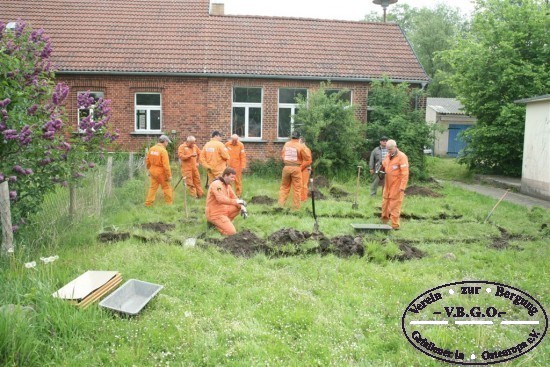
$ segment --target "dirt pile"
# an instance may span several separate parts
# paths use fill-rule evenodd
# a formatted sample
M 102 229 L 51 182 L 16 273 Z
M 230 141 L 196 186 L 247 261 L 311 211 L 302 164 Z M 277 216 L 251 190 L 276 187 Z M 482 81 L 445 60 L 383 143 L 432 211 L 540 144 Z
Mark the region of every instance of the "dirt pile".
M 405 191 L 405 194 L 410 195 L 414 195 L 428 197 L 442 197 L 443 195 L 432 190 L 426 187 L 416 186 L 417 185 L 413 185 L 408 187 L 407 187 Z
M 159 222 L 155 223 L 147 223 L 141 224 L 141 228 L 147 230 L 149 230 L 161 233 L 165 233 L 165 232 L 173 230 L 176 226 L 174 224 Z
M 348 197 L 350 194 L 346 191 L 342 189 L 335 186 L 332 186 L 329 191 L 331 195 L 335 198 L 341 198 Z
M 234 255 L 234 256 L 247 257 L 251 257 L 258 253 L 268 253 L 270 249 L 264 241 L 248 230 L 245 230 L 232 236 L 227 237 L 219 241 L 217 244 L 221 249 Z
M 314 186 L 320 188 L 326 188 L 330 186 L 330 182 L 326 177 L 322 176 L 318 176 L 314 178 Z
M 275 199 L 269 197 L 264 195 L 259 195 L 261 196 L 255 196 L 251 198 L 250 203 L 255 204 L 261 204 L 272 205 L 277 202 Z
M 130 233 L 126 232 L 103 232 L 98 235 L 98 240 L 105 243 L 110 242 L 115 242 L 122 241 L 126 240 L 130 238 Z
M 349 257 L 354 255 L 358 255 L 360 257 L 364 256 L 363 238 L 359 237 L 354 237 L 350 235 L 344 235 L 335 237 L 330 240 L 332 251 L 336 256 L 343 257 Z
M 399 244 L 399 248 L 402 252 L 402 253 L 393 257 L 392 259 L 400 261 L 402 261 L 414 259 L 420 259 L 427 255 L 424 252 L 417 248 L 406 242 L 402 242 L 400 243 Z
M 326 196 L 321 192 L 319 190 L 315 189 L 314 191 L 313 189 L 315 196 L 315 200 L 326 200 Z M 312 191 L 310 191 L 312 190 L 308 191 L 308 197 L 311 197 Z
M 311 233 L 298 231 L 292 228 L 284 228 L 269 235 L 268 239 L 271 243 L 276 245 L 295 244 L 303 243 L 304 242 L 311 237 Z

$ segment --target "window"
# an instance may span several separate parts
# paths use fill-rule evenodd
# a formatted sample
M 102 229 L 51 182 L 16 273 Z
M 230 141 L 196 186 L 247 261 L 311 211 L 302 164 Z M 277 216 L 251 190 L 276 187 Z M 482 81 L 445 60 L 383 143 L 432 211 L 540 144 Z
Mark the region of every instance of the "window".
M 90 120 L 94 121 L 93 113 L 96 105 L 99 99 L 104 97 L 104 92 L 92 92 L 82 91 L 77 93 L 78 96 L 83 96 L 89 93 L 89 97 L 93 98 L 93 103 L 87 108 L 80 107 L 78 111 L 78 128 L 79 132 L 84 132 L 85 129 L 81 129 L 81 122 L 85 117 L 91 116 Z
M 235 87 L 233 91 L 232 127 L 232 133 L 244 138 L 255 138 L 260 139 L 262 136 L 262 88 Z
M 298 104 L 296 100 L 298 96 L 302 96 L 303 98 L 307 98 L 307 89 L 303 88 L 280 88 L 279 93 L 278 125 L 278 138 L 289 138 L 291 132 L 294 128 L 294 116 L 298 111 Z
M 347 104 L 351 105 L 352 103 L 352 94 L 350 90 L 334 89 L 325 89 L 325 94 L 330 97 L 331 96 L 339 93 L 339 92 L 343 91 L 341 95 L 339 96 L 338 100 L 347 102 Z
M 158 93 L 135 93 L 135 130 L 139 132 L 161 132 L 161 95 Z

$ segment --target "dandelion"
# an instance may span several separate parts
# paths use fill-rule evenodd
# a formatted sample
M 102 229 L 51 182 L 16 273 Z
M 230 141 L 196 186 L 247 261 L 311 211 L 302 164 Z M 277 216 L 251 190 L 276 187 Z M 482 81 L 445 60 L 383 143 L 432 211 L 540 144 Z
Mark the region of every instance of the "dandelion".
M 41 257 L 40 260 L 45 264 L 53 262 L 58 259 L 59 259 L 59 256 L 57 255 L 53 255 L 55 256 L 45 257 Z
M 34 261 L 30 262 L 24 264 L 25 268 L 29 269 L 31 268 L 35 268 L 36 266 L 36 262 Z

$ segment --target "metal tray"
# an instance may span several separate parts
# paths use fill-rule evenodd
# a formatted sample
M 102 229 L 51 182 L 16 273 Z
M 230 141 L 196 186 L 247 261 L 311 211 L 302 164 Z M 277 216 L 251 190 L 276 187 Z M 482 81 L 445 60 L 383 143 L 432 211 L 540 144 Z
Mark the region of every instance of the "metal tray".
M 155 284 L 134 279 L 130 279 L 119 288 L 98 304 L 102 307 L 118 312 L 129 315 L 137 315 L 145 306 L 163 287 L 162 285 Z

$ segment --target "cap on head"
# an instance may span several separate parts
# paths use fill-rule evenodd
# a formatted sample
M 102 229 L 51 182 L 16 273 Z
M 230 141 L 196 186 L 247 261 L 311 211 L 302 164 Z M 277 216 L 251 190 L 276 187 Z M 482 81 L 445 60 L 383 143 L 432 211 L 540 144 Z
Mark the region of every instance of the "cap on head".
M 164 135 L 161 135 L 160 137 L 159 135 L 158 142 L 162 143 L 166 142 L 171 143 L 171 141 L 168 136 Z
M 299 139 L 301 135 L 299 131 L 295 130 L 293 132 L 292 130 L 291 137 L 293 139 Z
M 211 136 L 212 138 L 215 137 L 221 137 L 221 133 L 218 131 L 213 131 Z
M 378 140 L 383 141 L 388 141 L 389 140 L 388 137 L 384 136 L 383 136 Z

